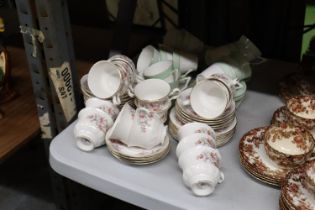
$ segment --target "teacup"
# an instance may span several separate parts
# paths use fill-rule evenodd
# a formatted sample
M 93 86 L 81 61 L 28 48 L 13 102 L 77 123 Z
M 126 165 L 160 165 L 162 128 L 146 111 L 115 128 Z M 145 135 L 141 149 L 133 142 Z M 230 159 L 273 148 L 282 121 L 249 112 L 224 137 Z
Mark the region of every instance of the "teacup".
M 302 182 L 303 186 L 307 189 L 308 189 L 309 192 L 315 196 L 315 160 L 311 160 L 313 161 L 309 161 L 303 166 L 305 171 L 305 178 Z
M 214 148 L 207 146 L 201 145 L 197 145 L 188 150 L 187 150 L 180 155 L 178 159 L 178 163 L 180 168 L 184 170 L 190 166 L 201 163 L 204 163 L 213 164 L 219 168 L 220 168 L 221 164 L 221 156 L 218 150 Z
M 165 61 L 167 60 L 172 61 L 174 70 L 175 69 L 178 69 L 180 73 L 180 74 L 184 74 L 186 75 L 191 72 L 196 70 L 198 67 L 198 57 L 193 54 L 182 52 L 183 51 L 172 52 L 173 50 L 166 46 L 162 45 L 159 47 L 161 48 L 159 51 L 160 55 L 160 59 L 161 61 Z
M 196 122 L 191 122 L 193 123 L 188 123 L 180 127 L 178 131 L 178 137 L 181 139 L 185 138 L 185 137 L 195 133 L 201 133 L 206 134 L 210 136 L 214 139 L 216 138 L 216 135 L 214 130 L 208 125 L 204 123 Z
M 85 104 L 87 108 L 88 107 L 91 107 L 98 108 L 105 112 L 111 116 L 114 121 L 119 113 L 119 110 L 111 101 L 107 100 L 100 99 L 95 97 L 92 97 L 87 100 Z
M 198 57 L 192 54 L 181 52 L 173 52 L 173 62 L 174 68 L 176 68 L 180 70 L 181 74 L 185 74 L 186 75 L 191 72 L 196 70 L 198 67 Z
M 80 80 L 80 87 L 84 98 L 84 102 L 85 101 L 90 98 L 93 97 L 95 97 L 91 91 L 88 86 L 88 81 L 87 83 L 88 77 L 88 75 L 86 74 L 82 76 Z
M 160 57 L 158 50 L 156 50 L 153 46 L 149 45 L 142 49 L 142 50 L 138 58 L 137 63 L 137 71 L 139 76 L 142 77 L 143 75 L 144 70 L 152 64 L 159 61 L 160 60 L 159 55 Z
M 200 196 L 205 196 L 209 195 L 214 191 L 216 186 L 218 183 L 222 183 L 224 180 L 224 175 L 214 164 L 210 164 L 200 163 L 199 164 L 193 165 L 190 166 L 183 171 L 183 180 L 186 186 L 190 188 L 195 195 Z
M 113 120 L 110 115 L 97 108 L 90 107 L 86 107 L 86 108 L 81 109 L 78 115 L 78 119 L 80 123 L 92 124 L 101 130 L 105 133 L 107 132 L 109 128 L 113 125 Z
M 282 123 L 278 126 L 273 125 L 268 128 L 265 133 L 264 138 L 265 146 L 265 150 L 268 156 L 274 161 L 280 165 L 284 167 L 295 167 L 299 165 L 304 163 L 311 155 L 314 147 L 314 140 L 312 136 L 308 131 L 301 127 L 297 127 Z
M 76 146 L 83 151 L 91 151 L 100 146 L 104 144 L 105 144 L 105 133 L 96 126 L 92 124 L 88 123 L 83 123 L 78 122 L 74 127 L 74 135 L 76 139 Z
M 163 60 L 165 61 L 160 61 L 153 64 L 146 68 L 143 73 L 145 78 L 152 78 L 165 80 L 168 82 L 167 80 L 173 81 L 178 79 L 179 77 L 178 72 L 175 72 L 179 70 L 173 68 L 173 66 L 172 61 L 168 60 Z
M 167 126 L 164 126 L 164 125 L 161 121 L 158 115 L 143 108 L 137 108 L 131 129 L 131 131 L 127 140 L 128 141 L 123 141 L 126 145 L 131 146 L 135 146 L 147 149 L 151 149 L 156 146 L 163 143 L 166 135 L 167 133 Z
M 215 148 L 216 148 L 216 139 L 211 136 L 207 134 L 203 133 L 193 133 L 181 139 L 177 146 L 176 151 L 176 153 L 177 157 L 181 156 L 182 153 L 194 147 L 195 146 L 201 145 L 210 147 Z
M 171 88 L 169 84 L 163 80 L 157 79 L 149 79 L 141 82 L 136 85 L 134 89 L 134 95 L 136 98 L 137 102 L 140 107 L 165 107 L 169 104 L 171 100 L 177 98 L 180 91 L 179 89 L 175 89 L 171 90 Z
M 114 124 L 111 129 L 108 137 L 111 139 L 114 139 L 124 142 L 128 140 L 130 131 L 132 126 L 135 114 L 135 110 L 127 103 L 125 103 L 119 114 L 116 119 Z
M 202 80 L 195 85 L 192 90 L 190 98 L 191 107 L 198 115 L 205 119 L 214 119 L 218 117 L 223 114 L 226 109 L 231 101 L 231 93 L 229 89 L 223 82 L 212 80 Z
M 122 88 L 124 79 L 119 67 L 116 65 L 108 61 L 99 61 L 92 66 L 88 74 L 88 85 L 92 93 L 96 96 L 100 98 L 107 99 L 117 94 L 120 90 Z
M 288 100 L 286 105 L 292 116 L 289 116 L 290 119 L 296 123 L 302 126 L 308 128 L 306 129 L 311 130 L 315 128 L 315 97 L 313 96 L 295 96 L 297 97 L 293 97 Z

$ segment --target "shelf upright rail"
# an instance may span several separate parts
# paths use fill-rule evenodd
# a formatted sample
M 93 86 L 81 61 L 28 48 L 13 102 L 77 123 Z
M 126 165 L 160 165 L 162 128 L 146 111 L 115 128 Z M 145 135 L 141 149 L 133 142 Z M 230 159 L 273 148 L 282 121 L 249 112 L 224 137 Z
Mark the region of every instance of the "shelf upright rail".
M 81 107 L 82 103 L 80 99 L 76 69 L 74 63 L 75 60 L 72 42 L 69 17 L 66 1 L 62 0 L 15 0 L 22 34 L 27 58 L 32 81 L 33 89 L 36 100 L 39 119 L 46 151 L 47 155 L 49 154 L 49 146 L 52 139 L 77 117 L 77 109 Z M 69 180 L 57 174 L 51 168 L 50 172 L 53 192 L 57 209 L 64 210 L 79 210 L 83 209 L 77 191 L 80 186 Z

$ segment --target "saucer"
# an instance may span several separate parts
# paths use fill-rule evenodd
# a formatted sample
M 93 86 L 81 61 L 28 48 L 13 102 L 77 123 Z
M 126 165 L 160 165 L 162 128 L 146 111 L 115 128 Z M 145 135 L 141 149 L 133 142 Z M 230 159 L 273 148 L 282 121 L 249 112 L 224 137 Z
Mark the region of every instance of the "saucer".
M 158 145 L 151 149 L 145 149 L 138 147 L 129 147 L 120 141 L 118 140 L 113 139 L 109 139 L 108 135 L 106 135 L 106 144 L 110 150 L 122 156 L 133 158 L 150 158 L 150 157 L 158 155 L 164 152 L 169 147 L 170 141 L 169 137 L 167 136 L 166 136 L 164 141 L 162 144 Z M 112 132 L 107 132 L 110 133 Z
M 300 166 L 302 167 L 297 168 L 290 172 L 284 181 L 281 188 L 282 198 L 283 203 L 288 207 L 290 207 L 286 209 L 293 209 L 310 210 L 314 210 L 315 208 L 315 198 L 314 194 L 310 193 L 303 185 L 302 182 L 304 181 L 305 177 L 305 165 Z
M 283 106 L 279 108 L 274 112 L 274 113 L 272 117 L 271 124 L 279 125 L 283 123 L 288 123 L 289 121 L 287 114 L 286 114 L 288 110 L 286 107 L 287 106 Z
M 288 169 L 281 168 L 278 164 L 271 160 L 267 155 L 265 151 L 264 144 L 264 139 L 263 139 L 265 132 L 268 127 L 260 127 L 262 128 L 257 128 L 250 131 L 245 134 L 241 139 L 239 145 L 240 157 L 243 162 L 247 164 L 246 171 L 250 167 L 253 171 L 249 171 L 252 175 L 258 178 L 272 181 L 272 182 L 278 186 L 280 186 L 280 182 L 284 179 L 288 171 Z M 255 174 L 252 173 L 254 170 Z

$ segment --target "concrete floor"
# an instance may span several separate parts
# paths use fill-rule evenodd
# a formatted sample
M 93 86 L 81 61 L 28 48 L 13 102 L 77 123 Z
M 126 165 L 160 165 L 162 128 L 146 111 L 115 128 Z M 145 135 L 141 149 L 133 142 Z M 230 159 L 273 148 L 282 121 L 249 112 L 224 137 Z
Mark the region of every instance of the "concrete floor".
M 53 197 L 51 190 L 49 169 L 50 170 L 44 150 L 44 146 L 42 140 L 38 139 L 34 139 L 6 160 L 0 163 L 0 210 L 56 210 Z M 80 189 L 79 195 L 80 193 L 85 198 L 80 205 L 80 210 L 102 210 L 106 209 L 117 210 L 141 210 L 141 208 L 132 205 L 106 195 L 87 188 L 80 185 L 80 187 L 76 186 L 76 189 Z M 92 209 L 91 206 L 92 202 L 94 204 Z M 82 201 L 82 196 L 79 197 Z M 75 208 L 70 210 L 76 210 Z
M 47 160 L 44 153 L 43 146 L 39 140 L 34 140 L 16 153 L 0 164 L 0 210 L 54 210 L 55 206 L 53 202 L 53 198 L 50 189 L 50 184 Z

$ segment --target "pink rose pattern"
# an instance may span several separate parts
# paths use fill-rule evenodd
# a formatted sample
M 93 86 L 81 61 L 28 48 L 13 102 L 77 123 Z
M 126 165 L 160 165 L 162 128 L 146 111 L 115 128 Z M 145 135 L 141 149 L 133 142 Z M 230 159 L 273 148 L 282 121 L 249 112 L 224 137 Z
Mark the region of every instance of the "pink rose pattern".
M 146 113 L 145 111 L 140 111 L 139 114 L 139 119 L 140 127 L 142 132 L 145 133 L 147 132 L 147 128 L 151 126 L 151 123 L 150 123 L 153 119 L 153 112 Z
M 213 141 L 209 138 L 202 138 L 198 139 L 195 143 L 195 145 L 202 145 L 209 146 L 213 148 L 216 148 L 216 146 L 214 142 L 215 141 Z
M 92 114 L 87 117 L 90 121 L 90 122 L 94 124 L 95 123 L 98 128 L 104 132 L 108 132 L 107 131 L 109 127 L 109 124 L 107 120 L 103 117 L 100 116 L 96 114 Z
M 203 152 L 197 156 L 196 159 L 199 160 L 204 160 L 205 162 L 209 162 L 213 163 L 216 167 L 219 167 L 220 165 L 220 161 L 218 153 L 214 152 Z

